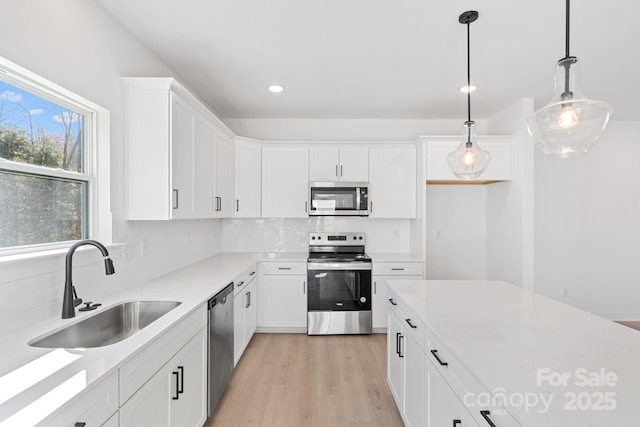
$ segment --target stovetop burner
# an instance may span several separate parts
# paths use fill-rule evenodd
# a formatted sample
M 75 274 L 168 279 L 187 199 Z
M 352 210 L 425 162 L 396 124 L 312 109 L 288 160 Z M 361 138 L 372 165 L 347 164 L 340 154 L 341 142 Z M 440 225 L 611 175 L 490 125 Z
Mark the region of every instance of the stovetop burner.
M 309 233 L 309 255 L 308 262 L 371 262 L 371 258 L 365 254 L 365 238 L 364 233 Z

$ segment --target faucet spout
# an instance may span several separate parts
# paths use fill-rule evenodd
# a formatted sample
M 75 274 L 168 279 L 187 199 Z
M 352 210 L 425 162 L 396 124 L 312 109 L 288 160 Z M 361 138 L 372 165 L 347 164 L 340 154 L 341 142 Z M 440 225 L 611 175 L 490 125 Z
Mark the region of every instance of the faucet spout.
M 82 299 L 78 298 L 72 282 L 72 261 L 75 251 L 80 247 L 86 245 L 90 245 L 99 249 L 104 257 L 105 269 L 105 273 L 108 275 L 114 274 L 115 270 L 112 261 L 109 257 L 108 251 L 104 245 L 97 241 L 93 240 L 83 240 L 76 243 L 70 247 L 66 255 L 65 266 L 65 283 L 62 308 L 62 318 L 65 319 L 75 317 L 75 306 L 79 305 L 82 301 Z

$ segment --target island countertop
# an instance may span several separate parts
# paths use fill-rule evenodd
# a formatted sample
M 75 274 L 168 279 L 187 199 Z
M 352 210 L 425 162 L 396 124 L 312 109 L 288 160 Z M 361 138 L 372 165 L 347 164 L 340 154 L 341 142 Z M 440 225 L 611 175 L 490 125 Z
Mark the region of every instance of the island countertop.
M 523 426 L 568 427 L 640 425 L 640 332 L 543 296 L 500 281 L 388 280 L 391 291 L 428 326 L 430 332 L 439 338 L 488 391 L 508 398 L 504 406 Z M 517 404 L 520 397 L 531 393 L 552 399 L 548 409 Z

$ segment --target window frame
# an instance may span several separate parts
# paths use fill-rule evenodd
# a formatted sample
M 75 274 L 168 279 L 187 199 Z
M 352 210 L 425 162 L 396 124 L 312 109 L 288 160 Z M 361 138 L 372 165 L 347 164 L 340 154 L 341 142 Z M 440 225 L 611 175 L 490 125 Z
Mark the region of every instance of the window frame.
M 110 159 L 109 138 L 110 114 L 108 110 L 0 56 L 0 79 L 9 84 L 83 115 L 83 172 L 77 172 L 0 159 L 0 170 L 17 173 L 21 175 L 46 177 L 76 182 L 86 182 L 86 211 L 82 213 L 86 222 L 86 238 L 99 240 L 105 244 L 112 244 L 112 230 L 110 206 Z M 5 256 L 64 249 L 77 241 L 61 241 L 29 245 L 0 248 L 0 259 Z

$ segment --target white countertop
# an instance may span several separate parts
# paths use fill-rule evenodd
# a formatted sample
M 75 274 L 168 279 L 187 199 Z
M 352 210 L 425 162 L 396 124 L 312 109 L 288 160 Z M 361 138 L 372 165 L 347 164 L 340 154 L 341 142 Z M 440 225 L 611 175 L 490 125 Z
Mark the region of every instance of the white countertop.
M 71 320 L 54 319 L 25 329 L 3 338 L 0 344 L 0 425 L 30 425 L 41 420 L 51 412 L 106 375 L 114 371 L 137 351 L 147 346 L 177 322 L 202 305 L 226 285 L 260 259 L 272 259 L 268 254 L 240 253 L 223 253 L 139 285 L 132 290 L 114 295 L 103 301 L 103 308 L 123 301 L 144 300 L 171 300 L 183 303 L 134 335 L 118 343 L 94 349 L 46 349 L 29 347 L 27 343 L 33 339 L 82 320 L 100 311 L 80 313 L 76 308 L 76 317 Z M 85 379 L 75 388 L 68 390 L 66 395 L 61 396 L 59 391 L 47 394 L 50 390 L 81 373 Z M 288 254 L 286 259 L 297 259 L 296 254 Z M 34 412 L 34 402 L 39 410 Z
M 640 425 L 640 332 L 501 281 L 394 281 L 388 282 L 406 306 L 415 312 L 489 391 L 500 391 L 509 395 L 535 393 L 553 397 L 549 410 L 540 414 L 536 408 L 526 409 L 522 406 L 507 404 L 506 409 L 524 425 L 550 427 L 593 426 L 604 427 Z M 581 374 L 597 374 L 594 379 L 598 378 L 603 369 L 606 376 L 616 375 L 615 385 L 601 386 L 580 385 Z M 552 373 L 567 373 L 567 386 L 553 386 L 545 378 L 538 385 L 538 369 L 547 369 Z M 614 392 L 615 410 L 592 410 L 586 399 L 595 404 L 603 392 Z M 577 410 L 566 410 L 565 405 L 571 406 L 567 392 L 582 395 L 582 401 L 576 404 Z

